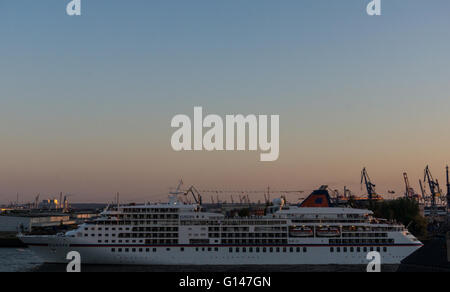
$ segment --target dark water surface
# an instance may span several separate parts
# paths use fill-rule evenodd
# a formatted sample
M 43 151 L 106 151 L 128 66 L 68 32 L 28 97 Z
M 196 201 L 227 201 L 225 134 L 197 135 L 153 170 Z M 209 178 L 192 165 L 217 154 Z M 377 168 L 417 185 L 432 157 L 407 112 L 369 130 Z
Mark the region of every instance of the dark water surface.
M 287 266 L 194 266 L 138 266 L 92 265 L 82 266 L 82 272 L 206 272 L 251 272 L 255 273 L 274 272 L 366 272 L 366 266 L 348 265 L 309 265 Z M 22 249 L 6 248 L 0 250 L 0 272 L 66 272 L 66 265 L 56 264 L 43 264 L 41 260 L 28 249 Z M 382 267 L 382 272 L 394 272 L 398 269 L 398 265 L 387 265 Z
M 42 261 L 36 256 L 28 249 L 12 248 L 0 248 L 0 272 L 24 272 L 32 270 L 37 268 L 42 265 Z

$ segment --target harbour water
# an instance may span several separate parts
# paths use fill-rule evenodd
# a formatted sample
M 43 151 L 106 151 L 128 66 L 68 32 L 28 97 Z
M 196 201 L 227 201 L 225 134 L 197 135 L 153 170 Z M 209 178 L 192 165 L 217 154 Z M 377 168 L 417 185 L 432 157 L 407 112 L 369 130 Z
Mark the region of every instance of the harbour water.
M 0 248 L 0 272 L 25 272 L 30 271 L 39 267 L 42 265 L 42 261 L 36 256 L 28 249 L 12 248 Z
M 282 272 L 365 272 L 366 266 L 338 265 L 322 265 L 274 266 L 179 266 L 113 266 L 93 265 L 91 266 L 82 266 L 82 272 L 201 272 L 210 273 L 211 271 L 218 272 L 243 272 L 259 273 Z M 0 272 L 65 272 L 67 266 L 58 264 L 45 264 L 28 249 L 0 248 Z M 382 272 L 395 272 L 399 266 L 394 265 L 382 266 Z

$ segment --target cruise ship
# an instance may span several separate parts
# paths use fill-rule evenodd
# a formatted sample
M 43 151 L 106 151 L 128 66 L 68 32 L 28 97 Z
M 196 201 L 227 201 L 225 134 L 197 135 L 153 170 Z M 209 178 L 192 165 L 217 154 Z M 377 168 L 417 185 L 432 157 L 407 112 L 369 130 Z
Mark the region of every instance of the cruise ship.
M 176 196 L 171 196 L 168 203 L 136 205 L 118 205 L 107 208 L 97 219 L 83 223 L 75 230 L 53 236 L 35 236 L 19 235 L 19 238 L 47 263 L 67 263 L 66 255 L 71 251 L 80 252 L 82 264 L 129 265 L 325 265 L 329 264 L 344 265 L 368 265 L 367 254 L 372 251 L 377 251 L 381 256 L 381 264 L 396 264 L 422 246 L 421 242 L 417 239 L 402 225 L 373 217 L 373 213 L 369 210 L 334 207 L 327 190 L 321 189 L 315 191 L 299 205 L 284 205 L 281 199 L 272 206 L 272 211 L 263 216 L 237 217 L 227 217 L 220 213 L 207 212 L 198 204 L 186 204 L 179 201 Z

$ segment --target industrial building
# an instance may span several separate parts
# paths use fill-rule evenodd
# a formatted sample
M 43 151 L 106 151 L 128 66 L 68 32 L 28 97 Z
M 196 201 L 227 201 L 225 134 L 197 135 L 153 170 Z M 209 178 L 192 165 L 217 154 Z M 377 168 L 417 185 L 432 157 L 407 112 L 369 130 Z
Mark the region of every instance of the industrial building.
M 31 232 L 35 228 L 56 227 L 56 226 L 77 224 L 76 222 L 70 219 L 70 215 L 60 215 L 54 214 L 50 215 L 40 214 L 19 214 L 15 215 L 10 214 L 6 215 L 0 215 L 0 232 L 16 232 L 20 231 L 27 232 Z

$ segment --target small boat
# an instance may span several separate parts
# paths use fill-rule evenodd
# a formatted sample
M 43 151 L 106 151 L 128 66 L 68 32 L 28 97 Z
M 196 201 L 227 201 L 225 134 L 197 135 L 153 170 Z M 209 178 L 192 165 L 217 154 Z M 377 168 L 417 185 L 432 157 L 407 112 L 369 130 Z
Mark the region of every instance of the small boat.
M 340 236 L 340 229 L 337 227 L 319 227 L 321 228 L 317 228 L 316 233 L 317 236 L 320 237 L 335 237 Z
M 295 237 L 309 237 L 313 236 L 313 232 L 312 228 L 308 227 L 294 227 L 290 229 L 290 236 Z

